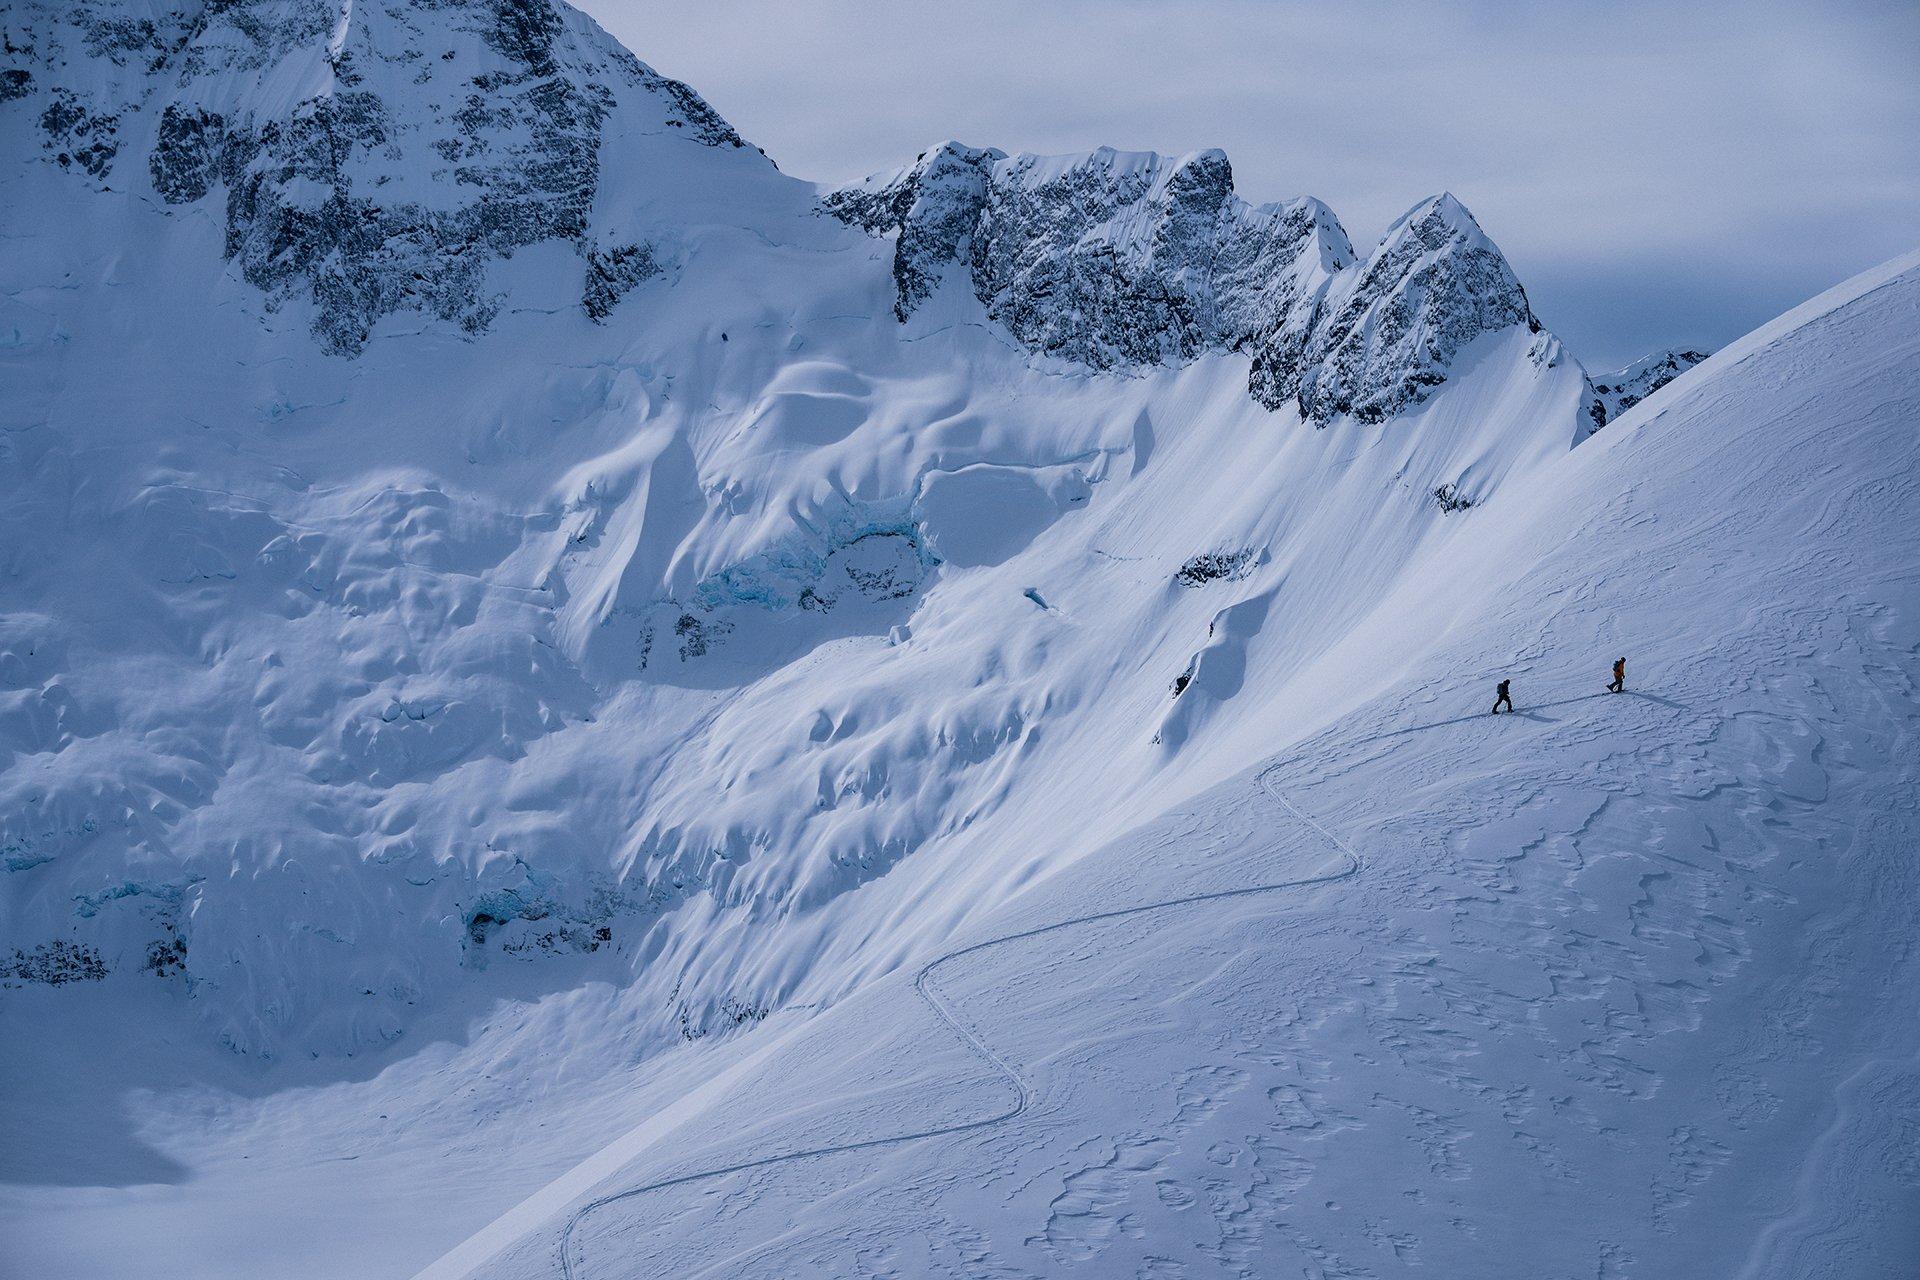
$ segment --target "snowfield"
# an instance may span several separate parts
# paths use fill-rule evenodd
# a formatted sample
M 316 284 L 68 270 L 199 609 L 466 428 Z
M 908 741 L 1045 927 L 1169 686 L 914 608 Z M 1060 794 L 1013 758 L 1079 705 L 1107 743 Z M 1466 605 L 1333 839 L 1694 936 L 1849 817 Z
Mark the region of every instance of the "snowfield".
M 1380 1275 L 1417 1263 L 1454 1275 L 1905 1276 L 1920 1253 L 1914 1159 L 1920 1127 L 1920 1026 L 1913 1014 L 1916 605 L 1912 426 L 1920 348 L 1920 254 L 1839 289 L 1726 352 L 1690 387 L 1546 469 L 1539 491 L 1492 511 L 1441 592 L 1410 580 L 1331 653 L 1274 692 L 1240 739 L 1261 762 L 1017 898 L 988 935 L 754 1048 L 741 1077 L 648 1121 L 619 1173 L 593 1162 L 423 1274 L 452 1275 L 499 1246 L 484 1274 L 655 1275 Z M 1485 716 L 1486 669 L 1513 671 L 1522 709 L 1511 721 Z M 1650 653 L 1618 698 L 1600 690 L 1613 650 Z
M 1125 1276 L 1910 1277 L 1920 1268 L 1920 742 L 1920 254 L 1849 282 L 1644 394 L 1620 415 L 1538 319 L 1492 240 L 1451 196 L 1424 201 L 1362 253 L 1317 200 L 1247 207 L 1220 152 L 1024 157 L 953 143 L 842 193 L 784 176 L 704 104 L 561 6 L 28 3 L 4 19 L 19 74 L 0 78 L 0 377 L 0 1276 L 169 1277 Z M 1518 710 L 1486 714 L 1505 676 Z

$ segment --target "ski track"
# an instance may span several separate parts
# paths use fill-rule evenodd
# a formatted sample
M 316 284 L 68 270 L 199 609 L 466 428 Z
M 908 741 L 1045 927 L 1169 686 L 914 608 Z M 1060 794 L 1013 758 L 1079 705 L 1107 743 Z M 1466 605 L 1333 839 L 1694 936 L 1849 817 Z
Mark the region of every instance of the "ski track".
M 1012 1086 L 1016 1096 L 1011 1106 L 985 1117 L 887 1136 L 772 1155 L 654 1181 L 595 1198 L 580 1207 L 568 1219 L 560 1235 L 559 1259 L 564 1280 L 579 1280 L 572 1255 L 572 1240 L 584 1220 L 603 1207 L 654 1192 L 719 1177 L 820 1157 L 881 1148 L 936 1137 L 972 1132 L 1004 1124 L 1020 1117 L 1033 1104 L 1034 1088 L 1016 1068 L 957 1016 L 930 980 L 938 969 L 986 950 L 1086 925 L 1189 906 L 1334 883 L 1357 876 L 1365 863 L 1348 844 L 1294 804 L 1270 779 L 1280 768 L 1279 762 L 1264 768 L 1255 779 L 1262 790 L 1295 818 L 1332 844 L 1346 862 L 1339 870 L 1322 875 L 1173 898 L 1066 919 L 958 948 L 927 962 L 914 977 L 913 990 L 972 1054 L 987 1064 Z

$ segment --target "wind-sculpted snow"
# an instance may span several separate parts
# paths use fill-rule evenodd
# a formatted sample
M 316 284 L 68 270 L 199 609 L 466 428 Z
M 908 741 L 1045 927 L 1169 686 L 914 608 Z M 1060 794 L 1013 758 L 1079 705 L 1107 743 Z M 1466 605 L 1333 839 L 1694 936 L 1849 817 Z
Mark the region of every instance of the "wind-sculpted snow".
M 275 303 L 310 301 L 315 333 L 333 353 L 356 353 L 383 316 L 419 309 L 474 334 L 493 324 L 504 298 L 489 278 L 489 264 L 542 241 L 565 241 L 587 261 L 582 306 L 601 320 L 627 289 L 658 270 L 648 243 L 599 243 L 593 217 L 605 144 L 668 131 L 709 147 L 743 149 L 746 143 L 691 90 L 650 70 L 572 11 L 544 0 L 469 0 L 431 5 L 255 0 L 143 10 L 106 0 L 66 5 L 36 0 L 9 14 L 9 52 L 22 61 L 10 114 L 37 113 L 46 158 L 115 189 L 149 189 L 168 207 L 220 202 L 227 258 Z

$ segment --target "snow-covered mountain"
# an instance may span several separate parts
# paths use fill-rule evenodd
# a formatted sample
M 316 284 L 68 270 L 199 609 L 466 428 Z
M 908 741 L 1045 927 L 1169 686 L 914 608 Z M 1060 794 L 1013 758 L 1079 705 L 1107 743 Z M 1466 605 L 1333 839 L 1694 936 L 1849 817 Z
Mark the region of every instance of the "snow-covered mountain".
M 10 182 L 35 214 L 10 262 L 21 387 L 10 537 L 22 724 L 2 827 L 17 893 L 6 935 L 21 979 L 149 969 L 183 986 L 229 1045 L 247 1054 L 352 1053 L 403 1035 L 415 1011 L 499 952 L 724 948 L 727 960 L 624 963 L 671 981 L 655 1020 L 672 1033 L 789 1001 L 803 982 L 775 937 L 794 927 L 832 937 L 866 884 L 1004 820 L 1050 793 L 1014 761 L 1058 709 L 1108 699 L 1112 677 L 1065 639 L 1021 681 L 981 680 L 980 652 L 923 640 L 947 607 L 977 635 L 976 592 L 1019 602 L 996 626 L 1018 651 L 1059 615 L 1036 584 L 979 582 L 1022 551 L 1056 572 L 1069 561 L 1034 544 L 1104 486 L 1207 513 L 1154 548 L 1168 597 L 1112 601 L 1089 648 L 1143 626 L 1144 701 L 1114 733 L 1180 743 L 1213 714 L 1253 622 L 1211 627 L 1225 585 L 1244 620 L 1324 541 L 1383 581 L 1445 523 L 1431 493 L 1484 502 L 1510 472 L 1566 451 L 1592 420 L 1584 374 L 1538 326 L 1498 252 L 1451 197 L 1417 207 L 1362 264 L 1318 202 L 1247 208 L 1219 152 L 1172 160 L 1107 151 L 1051 160 L 942 146 L 903 174 L 821 197 L 749 148 L 690 91 L 640 65 L 578 14 L 542 3 L 330 6 L 265 0 L 202 10 L 47 6 L 23 11 Z M 1163 416 L 1222 413 L 1237 447 L 1325 471 L 1314 503 L 1350 512 L 1351 530 L 1252 488 L 1224 519 L 1201 474 L 1145 478 Z M 1358 470 L 1300 427 L 1418 410 Z M 799 671 L 849 643 L 857 654 L 826 707 Z M 114 380 L 74 385 L 92 342 L 113 351 Z M 1212 586 L 1182 568 L 1210 556 L 1233 568 Z M 150 685 L 107 673 L 157 662 L 170 674 Z M 118 437 L 112 462 L 74 463 Z M 950 271 L 974 286 L 935 298 Z M 1090 798 L 1131 784 L 1088 779 Z
M 1363 264 L 1331 209 L 1311 198 L 1251 208 L 1235 194 L 1228 158 L 1217 150 L 1171 159 L 1104 148 L 1080 157 L 1013 156 L 950 142 L 930 150 L 908 168 L 826 196 L 825 208 L 848 223 L 894 238 L 895 314 L 904 321 L 954 271 L 967 280 L 988 314 L 1028 348 L 1102 369 L 1189 359 L 1209 350 L 1246 352 L 1251 358 L 1250 392 L 1268 409 L 1295 402 L 1302 416 L 1322 426 L 1338 414 L 1377 423 L 1420 403 L 1474 338 L 1519 327 L 1541 332 L 1518 280 L 1467 210 L 1449 194 L 1423 201 L 1397 221 Z M 1535 359 L 1558 359 L 1552 337 L 1542 336 Z M 1588 411 L 1592 428 L 1601 422 L 1596 400 Z
M 686 137 L 710 148 L 738 150 L 746 143 L 691 90 L 652 71 L 572 9 L 530 2 L 391 5 L 315 0 L 243 0 L 229 4 L 33 3 L 9 11 L 11 135 L 92 186 L 138 194 L 178 208 L 206 205 L 224 227 L 224 253 L 239 275 L 274 302 L 309 300 L 315 335 L 336 354 L 358 351 L 379 319 L 401 310 L 425 311 L 470 333 L 488 328 L 502 299 L 487 283 L 486 265 L 529 245 L 558 241 L 573 247 L 586 266 L 581 305 L 600 318 L 631 285 L 662 269 L 664 248 L 639 235 L 624 239 L 620 217 L 593 217 L 603 182 L 599 151 L 605 136 L 626 140 L 624 170 L 649 170 L 649 137 Z M 695 205 L 709 193 L 672 182 L 669 170 L 657 174 L 666 204 Z M 768 167 L 757 154 L 744 167 Z
M 549 0 L 130 0 L 8 9 L 0 87 L 0 336 L 0 1078 L 0 1229 L 29 1273 L 116 1275 L 132 1237 L 151 1275 L 404 1275 L 478 1233 L 435 1274 L 1075 1273 L 1382 1273 L 1415 1253 L 1445 1270 L 1536 1276 L 1554 1258 L 1631 1275 L 1692 1275 L 1763 1231 L 1887 1252 L 1895 1216 L 1820 1217 L 1846 1197 L 1903 1195 L 1858 1170 L 1851 1089 L 1898 1095 L 1906 1021 L 1874 1018 L 1913 899 L 1890 865 L 1910 781 L 1908 447 L 1886 417 L 1914 374 L 1911 263 L 1725 353 L 1588 440 L 1608 411 L 1483 231 L 1450 195 L 1421 202 L 1363 254 L 1317 200 L 1248 206 L 1220 152 L 1032 157 L 943 143 L 900 171 L 833 192 L 782 173 L 696 96 Z M 1790 622 L 1848 657 L 1807 684 L 1772 661 Z M 778 1229 L 793 1152 L 836 1188 Z M 1659 692 L 1589 703 L 1616 648 Z M 1495 675 L 1515 673 L 1524 716 L 1483 722 Z M 1837 996 L 1803 1009 L 1783 984 L 1796 963 Z M 1788 1027 L 1716 1075 L 1752 1020 Z M 1798 453 L 1858 437 L 1843 466 L 1808 469 Z M 706 1196 L 754 1185 L 722 1230 Z
M 1616 418 L 1691 368 L 1707 359 L 1711 353 L 1692 349 L 1672 348 L 1647 355 L 1622 369 L 1597 379 L 1595 387 L 1604 407 L 1606 419 Z

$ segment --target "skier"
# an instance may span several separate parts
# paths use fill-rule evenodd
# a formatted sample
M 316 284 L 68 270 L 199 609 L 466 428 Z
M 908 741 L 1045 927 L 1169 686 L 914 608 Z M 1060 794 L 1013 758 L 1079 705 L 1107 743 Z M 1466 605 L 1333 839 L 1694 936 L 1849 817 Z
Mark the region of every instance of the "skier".
M 1496 701 L 1493 708 L 1493 715 L 1498 713 L 1503 702 L 1510 713 L 1515 710 L 1509 692 L 1510 679 L 1502 679 L 1498 684 Z
M 1619 692 L 1624 691 L 1624 682 L 1625 660 L 1623 656 L 1615 660 L 1612 670 L 1613 680 L 1607 687 L 1608 692 Z

